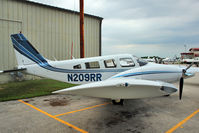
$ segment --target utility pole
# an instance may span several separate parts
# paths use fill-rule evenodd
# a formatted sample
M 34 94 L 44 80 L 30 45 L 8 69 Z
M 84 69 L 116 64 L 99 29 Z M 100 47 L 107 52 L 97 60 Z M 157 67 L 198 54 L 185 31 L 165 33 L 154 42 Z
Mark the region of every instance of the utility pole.
M 84 58 L 84 0 L 80 0 L 80 58 Z

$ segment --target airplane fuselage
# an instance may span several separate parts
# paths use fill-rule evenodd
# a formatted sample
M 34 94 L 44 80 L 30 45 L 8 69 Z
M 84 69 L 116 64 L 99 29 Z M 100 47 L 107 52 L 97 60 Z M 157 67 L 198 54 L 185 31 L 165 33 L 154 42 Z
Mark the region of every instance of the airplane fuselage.
M 178 89 L 170 83 L 175 82 L 180 80 L 181 95 L 182 93 L 182 89 L 183 79 L 187 77 L 191 77 L 194 73 L 188 71 L 187 69 L 191 70 L 190 67 L 185 68 L 177 66 L 171 65 L 165 65 L 150 63 L 143 61 L 136 57 L 130 54 L 126 54 L 103 56 L 88 58 L 67 60 L 61 61 L 54 61 L 48 60 L 41 55 L 22 34 L 12 34 L 11 37 L 15 51 L 17 59 L 18 65 L 18 69 L 22 70 L 26 70 L 26 72 L 35 75 L 49 78 L 69 83 L 78 84 L 84 84 L 77 86 L 68 88 L 54 92 L 53 93 L 71 94 L 75 94 L 96 97 L 115 99 L 128 99 L 139 98 L 152 97 L 159 96 L 167 94 L 171 94 L 177 91 Z
M 90 58 L 78 59 L 59 61 L 48 61 L 48 64 L 42 64 L 28 65 L 26 66 L 28 74 L 29 73 L 45 77 L 47 76 L 50 78 L 69 83 L 78 84 L 83 84 L 92 82 L 96 82 L 105 80 L 109 78 L 122 77 L 126 77 L 131 78 L 140 79 L 159 80 L 167 82 L 175 82 L 179 80 L 182 74 L 182 70 L 175 66 L 163 65 L 153 63 L 139 62 L 137 58 L 130 54 L 123 54 L 121 55 L 115 55 L 96 57 Z M 121 73 L 118 75 L 116 74 Z M 40 67 L 37 66 L 39 65 Z

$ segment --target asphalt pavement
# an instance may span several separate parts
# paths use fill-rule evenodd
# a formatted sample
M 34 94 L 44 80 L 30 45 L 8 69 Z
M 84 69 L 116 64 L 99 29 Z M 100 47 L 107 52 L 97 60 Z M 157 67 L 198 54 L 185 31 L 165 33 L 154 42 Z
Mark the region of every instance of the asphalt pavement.
M 0 133 L 46 133 L 44 132 L 53 133 L 74 133 L 78 132 L 105 133 L 177 133 L 199 133 L 199 73 L 195 77 L 185 80 L 183 98 L 179 100 L 179 95 L 176 93 L 168 97 L 163 96 L 161 97 L 141 99 L 125 100 L 124 104 L 123 106 L 117 105 L 112 105 L 110 99 L 104 99 L 80 96 L 68 95 L 55 95 L 45 96 L 27 99 L 21 99 L 13 101 L 4 102 L 0 102 Z M 175 85 L 178 86 L 177 82 Z

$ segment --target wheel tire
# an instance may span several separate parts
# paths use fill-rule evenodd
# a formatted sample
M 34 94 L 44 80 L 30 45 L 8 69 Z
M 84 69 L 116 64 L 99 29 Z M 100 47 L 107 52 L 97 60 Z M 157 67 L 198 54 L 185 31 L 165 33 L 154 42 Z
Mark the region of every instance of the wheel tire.
M 171 94 L 167 94 L 163 96 L 168 97 L 171 96 L 169 95 Z
M 119 102 L 116 100 L 112 100 L 113 105 L 123 105 L 124 103 L 124 99 L 120 99 Z

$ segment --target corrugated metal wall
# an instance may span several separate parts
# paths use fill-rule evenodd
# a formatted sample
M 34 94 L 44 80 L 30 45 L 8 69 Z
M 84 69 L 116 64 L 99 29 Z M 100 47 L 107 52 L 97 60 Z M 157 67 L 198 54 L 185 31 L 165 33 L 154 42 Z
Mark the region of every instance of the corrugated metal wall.
M 52 60 L 55 58 L 59 60 L 69 59 L 71 55 L 71 47 L 73 41 L 73 56 L 79 59 L 80 55 L 79 44 L 80 43 L 79 32 L 79 15 L 70 11 L 43 5 L 37 4 L 30 2 L 24 2 L 21 0 L 0 0 L 0 70 L 5 69 L 12 69 L 16 64 L 16 60 L 12 46 L 10 38 L 10 34 L 22 32 L 39 52 L 47 58 Z M 84 21 L 85 29 L 85 57 L 99 56 L 101 51 L 101 24 L 102 18 L 94 17 L 89 15 L 85 15 L 85 23 Z

